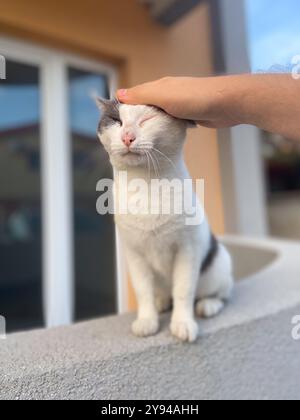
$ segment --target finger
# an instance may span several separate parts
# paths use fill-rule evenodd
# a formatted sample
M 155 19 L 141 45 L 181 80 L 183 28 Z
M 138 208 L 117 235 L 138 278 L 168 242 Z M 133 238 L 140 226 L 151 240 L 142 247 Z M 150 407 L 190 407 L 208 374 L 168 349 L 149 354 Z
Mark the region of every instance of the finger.
M 130 89 L 121 89 L 117 91 L 117 97 L 121 103 L 136 105 L 138 104 L 145 105 L 157 105 L 157 94 L 155 89 L 155 85 L 152 83 L 147 83 L 145 84 L 139 85 Z

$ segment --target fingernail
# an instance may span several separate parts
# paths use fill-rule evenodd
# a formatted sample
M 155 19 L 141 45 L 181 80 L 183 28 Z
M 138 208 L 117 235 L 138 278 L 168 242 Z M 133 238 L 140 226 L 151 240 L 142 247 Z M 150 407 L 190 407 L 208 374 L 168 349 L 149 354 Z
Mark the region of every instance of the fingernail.
M 118 90 L 118 97 L 123 98 L 125 98 L 127 95 L 128 90 L 126 89 L 122 89 Z

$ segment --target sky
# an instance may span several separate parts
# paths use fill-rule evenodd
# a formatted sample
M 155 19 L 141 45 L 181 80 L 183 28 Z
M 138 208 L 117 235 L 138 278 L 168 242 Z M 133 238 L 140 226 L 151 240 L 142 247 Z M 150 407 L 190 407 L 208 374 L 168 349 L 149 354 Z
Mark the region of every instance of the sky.
M 275 66 L 290 66 L 292 57 L 296 55 L 300 55 L 300 0 L 246 0 L 246 10 L 249 39 L 249 51 L 252 69 L 254 71 L 266 71 Z

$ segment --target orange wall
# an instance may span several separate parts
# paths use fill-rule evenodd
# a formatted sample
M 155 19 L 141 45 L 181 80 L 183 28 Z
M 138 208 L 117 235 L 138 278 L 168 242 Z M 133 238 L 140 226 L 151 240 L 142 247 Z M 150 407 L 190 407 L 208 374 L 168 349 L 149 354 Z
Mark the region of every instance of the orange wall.
M 197 76 L 212 74 L 212 62 L 208 6 L 203 3 L 173 26 L 168 28 L 163 27 L 153 22 L 145 8 L 139 4 L 138 0 L 63 0 L 59 2 L 51 0 L 2 0 L 0 15 L 0 33 L 34 41 L 41 44 L 71 51 L 84 55 L 106 60 L 113 63 L 118 67 L 122 86 L 128 86 L 168 75 L 184 75 Z M 206 190 L 205 199 L 206 209 L 214 229 L 218 233 L 223 232 L 223 215 L 218 150 L 215 130 L 199 129 L 190 132 L 185 154 L 193 177 L 204 178 Z

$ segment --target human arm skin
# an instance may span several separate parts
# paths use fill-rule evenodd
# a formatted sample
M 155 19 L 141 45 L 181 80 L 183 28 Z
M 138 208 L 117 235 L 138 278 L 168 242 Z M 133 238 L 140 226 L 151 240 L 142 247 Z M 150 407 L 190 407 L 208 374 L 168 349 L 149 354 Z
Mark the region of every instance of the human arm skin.
M 145 104 L 152 105 L 162 108 L 168 113 L 176 117 L 197 121 L 202 126 L 213 128 L 222 128 L 245 124 L 254 125 L 262 129 L 300 141 L 300 80 L 296 80 L 289 74 L 262 74 L 254 75 L 247 74 L 241 75 L 200 78 L 177 77 L 168 77 L 152 82 L 137 86 L 131 89 L 120 89 L 117 94 L 119 100 L 124 103 L 131 104 Z

